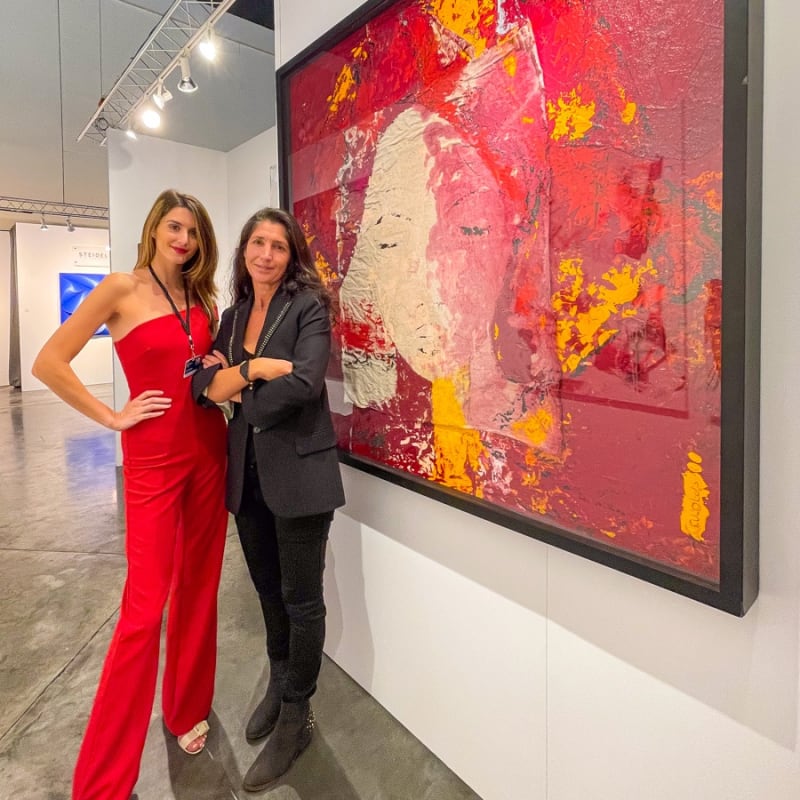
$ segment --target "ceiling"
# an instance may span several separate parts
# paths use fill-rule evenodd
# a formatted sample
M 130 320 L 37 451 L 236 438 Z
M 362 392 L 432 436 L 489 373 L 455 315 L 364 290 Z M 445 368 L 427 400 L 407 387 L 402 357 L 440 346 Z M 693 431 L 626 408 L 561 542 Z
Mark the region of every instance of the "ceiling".
M 274 0 L 238 0 L 231 9 L 230 13 L 251 21 L 257 25 L 261 25 L 274 31 Z
M 95 110 L 100 98 L 109 90 L 171 4 L 173 0 L 38 0 L 24 3 L 4 3 L 0 43 L 0 195 L 51 202 L 106 206 L 108 202 L 107 148 L 78 137 Z M 192 76 L 200 88 L 190 96 L 173 90 L 173 99 L 164 110 L 161 130 L 150 135 L 227 152 L 275 124 L 273 3 L 269 0 L 238 0 L 216 25 L 219 54 L 212 64 L 195 54 L 191 55 Z M 39 221 L 37 216 L 0 212 L 0 229 L 8 229 L 17 221 Z M 96 220 L 75 219 L 76 225 L 107 225 Z M 177 83 L 178 72 L 171 74 L 166 84 Z M 67 224 L 65 219 L 53 218 L 47 224 Z

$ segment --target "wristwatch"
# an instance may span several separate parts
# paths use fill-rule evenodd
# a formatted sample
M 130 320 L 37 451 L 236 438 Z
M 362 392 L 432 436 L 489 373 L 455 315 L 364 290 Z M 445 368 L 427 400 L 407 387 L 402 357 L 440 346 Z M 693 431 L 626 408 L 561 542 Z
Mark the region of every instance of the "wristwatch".
M 252 384 L 249 377 L 249 358 L 240 363 L 239 370 L 241 375 L 248 384 Z

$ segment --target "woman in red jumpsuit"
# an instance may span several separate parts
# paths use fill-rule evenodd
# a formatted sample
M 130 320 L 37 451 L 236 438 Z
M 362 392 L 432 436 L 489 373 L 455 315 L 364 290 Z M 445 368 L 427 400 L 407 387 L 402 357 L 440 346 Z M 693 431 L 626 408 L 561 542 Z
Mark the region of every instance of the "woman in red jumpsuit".
M 157 198 L 143 226 L 139 259 L 131 273 L 115 272 L 104 278 L 42 348 L 33 366 L 33 374 L 73 407 L 95 421 L 122 434 L 128 572 L 119 615 L 75 771 L 72 800 L 128 800 L 136 783 L 156 686 L 162 616 L 168 599 L 167 641 L 162 700 L 164 722 L 187 753 L 198 754 L 205 744 L 215 676 L 217 597 L 227 521 L 224 502 L 226 431 L 224 417 L 218 409 L 198 407 L 190 393 L 191 376 L 210 349 L 216 324 L 214 275 L 219 254 L 208 213 L 196 198 L 168 189 Z M 69 365 L 101 325 L 107 325 L 130 387 L 130 400 L 117 412 L 89 393 Z

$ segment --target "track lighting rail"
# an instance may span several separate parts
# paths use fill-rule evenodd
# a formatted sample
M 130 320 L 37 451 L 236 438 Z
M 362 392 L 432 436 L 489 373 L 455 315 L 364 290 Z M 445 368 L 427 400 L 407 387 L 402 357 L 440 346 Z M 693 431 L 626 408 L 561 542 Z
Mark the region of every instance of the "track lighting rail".
M 108 207 L 64 203 L 12 197 L 0 196 L 0 212 L 8 212 L 43 215 L 50 217 L 85 218 L 108 220 Z
M 171 73 L 191 51 L 212 29 L 217 21 L 237 0 L 175 0 L 154 28 L 126 68 L 106 95 L 101 98 L 97 108 L 77 138 L 78 142 L 85 137 L 101 145 L 105 143 L 108 128 L 122 129 L 131 122 L 136 111 L 153 96 Z

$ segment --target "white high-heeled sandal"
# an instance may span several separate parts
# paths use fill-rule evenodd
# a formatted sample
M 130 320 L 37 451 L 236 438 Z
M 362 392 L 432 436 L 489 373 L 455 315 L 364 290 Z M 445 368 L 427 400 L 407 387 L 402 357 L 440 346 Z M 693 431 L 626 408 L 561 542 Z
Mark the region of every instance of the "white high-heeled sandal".
M 204 720 L 195 725 L 191 730 L 184 734 L 177 737 L 177 742 L 180 748 L 189 755 L 195 755 L 200 753 L 205 747 L 205 739 L 199 748 L 195 750 L 188 749 L 191 744 L 201 737 L 206 736 L 209 731 L 208 721 Z

